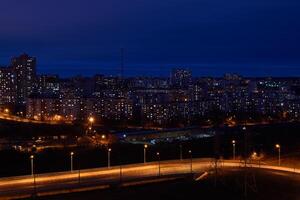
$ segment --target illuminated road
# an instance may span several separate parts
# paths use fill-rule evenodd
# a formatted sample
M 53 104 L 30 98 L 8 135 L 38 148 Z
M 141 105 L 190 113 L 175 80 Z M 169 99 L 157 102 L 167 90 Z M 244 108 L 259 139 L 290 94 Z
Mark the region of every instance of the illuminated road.
M 35 192 L 36 192 L 40 195 L 59 190 L 64 190 L 71 191 L 71 189 L 95 186 L 107 187 L 110 185 L 119 184 L 120 182 L 124 183 L 136 180 L 140 180 L 158 176 L 159 172 L 159 165 L 157 161 L 145 164 L 139 164 L 122 166 L 121 171 L 119 166 L 110 168 L 105 168 L 89 169 L 78 171 L 41 174 L 35 176 L 35 185 L 33 176 L 24 176 L 4 178 L 0 178 L 0 199 L 15 197 L 27 197 Z M 184 174 L 191 173 L 191 164 L 190 160 L 186 160 L 182 161 L 166 161 L 160 162 L 160 174 L 162 177 L 166 175 Z M 192 166 L 192 171 L 199 174 L 213 169 L 214 163 L 212 159 L 193 159 Z M 300 169 L 267 165 L 253 164 L 248 164 L 247 167 L 259 168 L 271 170 L 277 170 L 289 172 L 300 173 Z M 243 162 L 226 160 L 218 163 L 219 167 L 244 167 Z
M 30 123 L 39 124 L 53 124 L 51 125 L 60 124 L 72 124 L 72 122 L 70 121 L 63 121 L 63 123 L 59 121 L 41 121 L 28 119 L 16 116 L 11 115 L 3 114 L 0 113 L 0 119 L 14 122 Z

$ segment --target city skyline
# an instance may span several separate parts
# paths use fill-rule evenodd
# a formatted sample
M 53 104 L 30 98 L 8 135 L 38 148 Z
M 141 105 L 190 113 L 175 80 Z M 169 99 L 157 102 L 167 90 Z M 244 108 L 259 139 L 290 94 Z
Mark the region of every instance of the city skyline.
M 237 74 L 246 77 L 300 77 L 297 73 L 300 69 L 300 67 L 296 66 L 262 66 L 256 65 L 257 69 L 255 71 L 252 64 L 244 65 L 243 71 L 239 70 L 241 65 L 229 65 L 222 70 L 219 69 L 220 65 L 224 67 L 224 64 L 209 65 L 209 64 L 198 65 L 194 64 L 186 65 L 167 64 L 163 65 L 153 64 L 155 65 L 148 64 L 149 70 L 148 68 L 144 69 L 142 65 L 128 66 L 124 63 L 124 72 L 123 76 L 127 78 L 134 77 L 170 77 L 170 70 L 177 68 L 188 69 L 193 71 L 193 77 L 222 77 L 227 74 Z M 63 78 L 68 78 L 78 76 L 90 77 L 95 75 L 100 74 L 107 76 L 121 76 L 121 53 L 117 64 L 112 67 L 108 67 L 89 66 L 80 68 L 78 71 L 69 71 L 73 69 L 72 65 L 69 65 L 67 71 L 64 71 L 67 69 L 62 69 L 54 68 L 50 71 L 43 69 L 43 65 L 39 64 L 40 59 L 35 56 L 31 56 L 37 60 L 37 67 L 36 72 L 41 75 L 57 75 Z M 1 63 L 0 67 L 9 67 L 14 56 L 10 56 L 6 62 L 6 64 Z M 18 54 L 13 55 L 29 55 L 25 52 Z M 154 65 L 160 67 L 160 69 L 155 69 Z M 133 67 L 137 67 L 137 69 L 133 69 Z M 86 66 L 85 64 L 80 66 Z
M 39 58 L 38 67 L 40 73 L 57 73 L 63 76 L 79 74 L 87 75 L 101 73 L 108 75 L 117 75 L 120 62 L 120 48 L 125 48 L 125 76 L 146 75 L 166 76 L 171 68 L 181 66 L 189 68 L 198 76 L 219 76 L 225 73 L 237 73 L 247 76 L 300 76 L 300 60 L 298 55 L 300 43 L 297 33 L 300 27 L 298 9 L 299 11 L 300 3 L 293 0 L 283 1 L 240 1 L 232 0 L 224 2 L 219 0 L 207 1 L 198 1 L 190 0 L 186 1 L 176 0 L 162 2 L 157 0 L 151 1 L 134 1 L 126 2 L 118 0 L 107 2 L 93 0 L 83 4 L 81 0 L 59 2 L 59 7 L 55 1 L 46 1 L 42 3 L 36 0 L 28 2 L 4 1 L 1 6 L 4 10 L 0 14 L 0 19 L 3 29 L 0 34 L 0 65 L 6 65 L 11 56 L 26 52 Z
M 220 78 L 195 77 L 192 70 L 184 68 L 175 68 L 170 71 L 170 77 L 143 77 L 139 76 L 130 78 L 119 76 L 108 76 L 97 74 L 89 77 L 77 76 L 66 78 L 62 78 L 57 75 L 37 74 L 37 58 L 25 54 L 13 57 L 9 66 L 0 68 L 0 112 L 7 114 L 13 114 L 26 120 L 49 121 L 66 121 L 70 122 L 79 121 L 83 122 L 90 116 L 97 118 L 104 124 L 114 123 L 118 122 L 139 125 L 178 126 L 182 124 L 191 125 L 207 120 L 217 113 L 226 122 L 243 120 L 245 115 L 254 120 L 261 121 L 273 119 L 282 120 L 298 120 L 300 111 L 299 91 L 300 78 L 255 78 L 243 77 L 237 74 L 226 74 Z
M 0 0 L 0 11 L 0 199 L 66 199 L 75 200 L 88 199 L 123 200 L 129 199 L 158 200 L 162 199 L 187 200 L 199 197 L 214 199 L 250 200 L 263 199 L 300 199 L 300 4 L 299 0 L 94 0 Z

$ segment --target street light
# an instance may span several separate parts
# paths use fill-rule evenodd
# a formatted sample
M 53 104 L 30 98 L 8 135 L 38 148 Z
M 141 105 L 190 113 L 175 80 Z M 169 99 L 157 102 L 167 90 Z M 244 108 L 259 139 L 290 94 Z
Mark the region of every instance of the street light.
M 95 122 L 95 118 L 91 116 L 88 118 L 88 128 L 86 132 L 88 135 L 88 133 L 92 133 L 93 123 Z
M 189 150 L 190 158 L 190 170 L 191 174 L 193 171 L 192 165 L 193 163 L 192 156 L 192 152 L 193 151 Z
M 278 164 L 280 167 L 281 163 L 281 148 L 280 144 L 276 144 L 275 146 L 278 150 Z
M 32 155 L 30 156 L 31 164 L 31 175 L 34 176 L 34 155 Z
M 30 156 L 31 164 L 31 174 L 33 178 L 33 183 L 34 185 L 33 184 L 34 188 L 34 195 L 36 195 L 36 178 L 34 172 L 34 155 L 32 155 Z
M 158 158 L 158 175 L 159 177 L 161 173 L 160 170 L 160 153 L 158 151 L 156 154 Z
M 144 146 L 144 165 L 146 162 L 146 151 L 148 147 L 148 145 L 146 143 Z
M 4 111 L 6 114 L 10 114 L 8 113 L 10 112 L 8 108 L 5 108 Z
M 70 155 L 70 164 L 71 172 L 73 172 L 73 160 L 74 152 L 71 152 Z
M 95 120 L 93 117 L 89 117 L 89 119 L 88 119 L 91 124 L 93 124 Z
M 235 149 L 236 141 L 234 140 L 232 140 L 233 152 L 233 160 L 235 160 L 236 154 Z
M 254 151 L 252 154 L 252 158 L 255 159 L 257 158 L 257 152 Z
M 110 167 L 110 158 L 111 148 L 108 148 L 107 155 L 107 160 L 108 158 L 107 163 L 109 169 Z

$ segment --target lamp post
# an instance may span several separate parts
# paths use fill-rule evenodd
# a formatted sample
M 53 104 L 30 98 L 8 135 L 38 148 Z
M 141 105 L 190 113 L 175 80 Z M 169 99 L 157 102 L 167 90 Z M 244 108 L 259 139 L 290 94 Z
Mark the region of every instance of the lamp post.
M 190 170 L 191 174 L 193 171 L 192 165 L 193 163 L 192 156 L 192 152 L 193 151 L 189 150 L 190 158 Z
M 36 179 L 34 171 L 34 155 L 32 155 L 30 156 L 31 164 L 31 174 L 33 178 L 34 193 L 35 196 L 36 194 Z
M 157 154 L 156 154 L 158 158 L 158 175 L 159 177 L 161 173 L 160 170 L 161 170 L 160 167 L 160 153 L 158 151 Z
M 72 173 L 73 171 L 73 160 L 74 152 L 70 152 L 70 167 Z
M 34 155 L 32 155 L 30 156 L 31 164 L 31 175 L 34 176 Z
M 281 163 L 281 148 L 280 144 L 276 144 L 275 146 L 278 150 L 278 164 L 280 167 Z
M 34 162 L 33 164 L 34 156 L 35 155 L 31 155 L 30 157 L 31 169 L 31 175 L 33 178 L 33 184 L 34 194 L 33 194 L 35 197 L 36 193 L 36 183 L 34 171 L 34 164 L 33 166 Z
M 148 145 L 146 143 L 144 146 L 144 165 L 147 161 L 146 160 L 146 151 L 148 147 Z
M 91 116 L 91 117 L 88 118 L 89 125 L 88 130 L 90 134 L 92 131 L 93 124 L 95 120 L 95 118 Z
M 9 114 L 10 110 L 7 108 L 5 108 L 4 111 L 5 114 Z
M 107 155 L 107 163 L 109 169 L 110 167 L 110 158 L 111 148 L 108 148 Z
M 234 140 L 232 140 L 233 154 L 233 160 L 237 159 L 235 158 L 236 156 L 235 148 L 236 144 L 236 141 Z

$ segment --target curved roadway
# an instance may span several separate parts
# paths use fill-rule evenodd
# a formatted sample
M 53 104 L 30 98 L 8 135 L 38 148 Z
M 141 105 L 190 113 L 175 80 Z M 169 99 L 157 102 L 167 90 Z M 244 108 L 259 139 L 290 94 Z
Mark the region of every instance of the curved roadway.
M 33 194 L 43 195 L 50 194 L 56 191 L 62 191 L 69 192 L 77 190 L 81 188 L 93 187 L 104 188 L 123 183 L 140 180 L 148 180 L 146 179 L 160 176 L 163 177 L 167 177 L 171 175 L 179 175 L 191 173 L 195 173 L 200 174 L 214 168 L 215 164 L 214 159 L 193 159 L 191 164 L 191 160 L 182 160 L 184 161 L 176 160 L 170 161 L 154 162 L 143 164 L 138 164 L 121 166 L 116 166 L 109 168 L 101 168 L 78 170 L 71 172 L 63 172 L 40 174 L 33 176 L 21 176 L 5 178 L 0 178 L 0 199 L 7 199 L 21 197 L 27 197 Z M 228 160 L 218 161 L 218 167 L 249 167 L 284 171 L 289 172 L 300 173 L 300 169 L 268 165 L 256 163 L 246 164 L 238 161 Z

